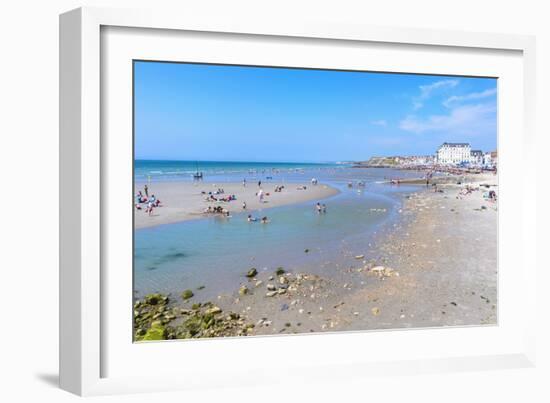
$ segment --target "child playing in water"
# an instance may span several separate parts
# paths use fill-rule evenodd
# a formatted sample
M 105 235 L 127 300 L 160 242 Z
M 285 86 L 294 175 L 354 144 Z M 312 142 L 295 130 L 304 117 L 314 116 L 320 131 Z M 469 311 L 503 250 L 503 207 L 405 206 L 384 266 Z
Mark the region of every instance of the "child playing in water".
M 316 207 L 316 209 L 317 213 L 321 213 L 322 212 L 322 208 L 319 202 L 317 202 Z

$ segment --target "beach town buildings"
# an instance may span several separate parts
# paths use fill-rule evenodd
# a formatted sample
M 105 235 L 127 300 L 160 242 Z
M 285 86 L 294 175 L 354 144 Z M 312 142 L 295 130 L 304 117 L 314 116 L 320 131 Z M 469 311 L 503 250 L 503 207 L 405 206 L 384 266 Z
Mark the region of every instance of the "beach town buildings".
M 494 166 L 495 163 L 496 165 L 496 160 L 493 160 L 492 156 L 493 152 L 487 152 L 483 154 L 483 160 L 482 164 L 485 166 Z M 496 158 L 496 152 L 494 152 L 495 156 Z
M 445 142 L 440 146 L 434 155 L 385 156 L 378 156 L 372 157 L 367 161 L 355 162 L 355 166 L 360 167 L 364 166 L 371 167 L 423 167 L 437 165 L 459 166 L 490 169 L 495 168 L 497 163 L 497 152 L 484 152 L 481 150 L 472 150 L 470 143 L 449 143 Z
M 434 163 L 434 156 L 432 155 L 416 155 L 418 156 L 413 156 L 401 157 L 402 163 L 402 164 L 414 166 L 430 165 Z
M 483 151 L 479 150 L 471 150 L 470 159 L 469 163 L 473 165 L 479 166 L 483 165 L 483 159 L 484 155 Z

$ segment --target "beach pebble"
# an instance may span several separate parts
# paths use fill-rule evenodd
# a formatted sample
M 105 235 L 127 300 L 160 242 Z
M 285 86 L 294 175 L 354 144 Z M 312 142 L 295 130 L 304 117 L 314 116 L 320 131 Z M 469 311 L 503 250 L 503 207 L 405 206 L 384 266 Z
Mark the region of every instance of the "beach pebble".
M 380 311 L 381 310 L 377 307 L 375 307 L 371 309 L 372 314 L 376 316 L 379 315 Z
M 303 314 L 304 310 L 305 309 L 300 309 L 297 311 L 301 314 Z
M 275 274 L 279 276 L 285 273 L 285 271 L 282 267 L 278 267 L 280 268 L 277 268 Z
M 213 306 L 205 311 L 205 314 L 214 314 L 212 315 L 218 314 L 222 312 L 222 309 L 216 306 Z
M 270 291 L 266 293 L 266 297 L 272 297 L 276 295 L 278 293 L 275 291 Z
M 286 293 L 286 289 L 282 288 L 281 288 L 277 290 L 277 294 L 284 294 Z
M 255 285 L 257 287 L 261 286 L 263 283 L 264 282 L 260 280 L 256 282 Z
M 267 284 L 267 286 L 266 286 L 268 291 L 274 291 L 276 290 L 276 286 L 273 284 Z

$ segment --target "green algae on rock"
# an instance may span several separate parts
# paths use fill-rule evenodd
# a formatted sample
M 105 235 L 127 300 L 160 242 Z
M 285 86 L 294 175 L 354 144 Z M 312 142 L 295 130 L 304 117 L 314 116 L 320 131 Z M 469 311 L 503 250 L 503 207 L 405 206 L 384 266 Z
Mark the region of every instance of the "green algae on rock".
M 194 295 L 194 294 L 190 289 L 186 289 L 188 290 L 183 291 L 181 295 L 182 299 L 187 300 L 193 297 Z

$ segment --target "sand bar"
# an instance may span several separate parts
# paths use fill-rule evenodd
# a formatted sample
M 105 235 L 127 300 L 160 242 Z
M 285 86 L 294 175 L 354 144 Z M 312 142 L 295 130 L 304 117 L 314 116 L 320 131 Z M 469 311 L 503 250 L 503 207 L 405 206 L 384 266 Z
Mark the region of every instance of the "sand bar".
M 161 201 L 162 207 L 156 208 L 150 217 L 145 211 L 145 205 L 142 205 L 142 210 L 135 210 L 135 229 L 143 228 L 195 219 L 209 217 L 202 212 L 210 206 L 221 206 L 231 212 L 243 212 L 242 203 L 246 201 L 247 209 L 251 214 L 260 209 L 264 209 L 308 201 L 316 202 L 339 193 L 336 189 L 321 183 L 314 186 L 309 183 L 287 183 L 281 192 L 274 192 L 277 183 L 262 184 L 262 189 L 265 196 L 261 204 L 257 193 L 260 189 L 256 183 L 248 183 L 246 187 L 239 183 L 179 182 L 160 182 L 149 184 L 149 196 L 153 195 Z M 219 188 L 223 188 L 224 193 L 220 195 L 213 195 L 217 198 L 235 195 L 237 200 L 228 202 L 209 202 L 205 200 L 207 193 L 215 191 Z M 144 183 L 136 183 L 134 192 L 143 191 Z M 305 186 L 306 190 L 298 190 Z

